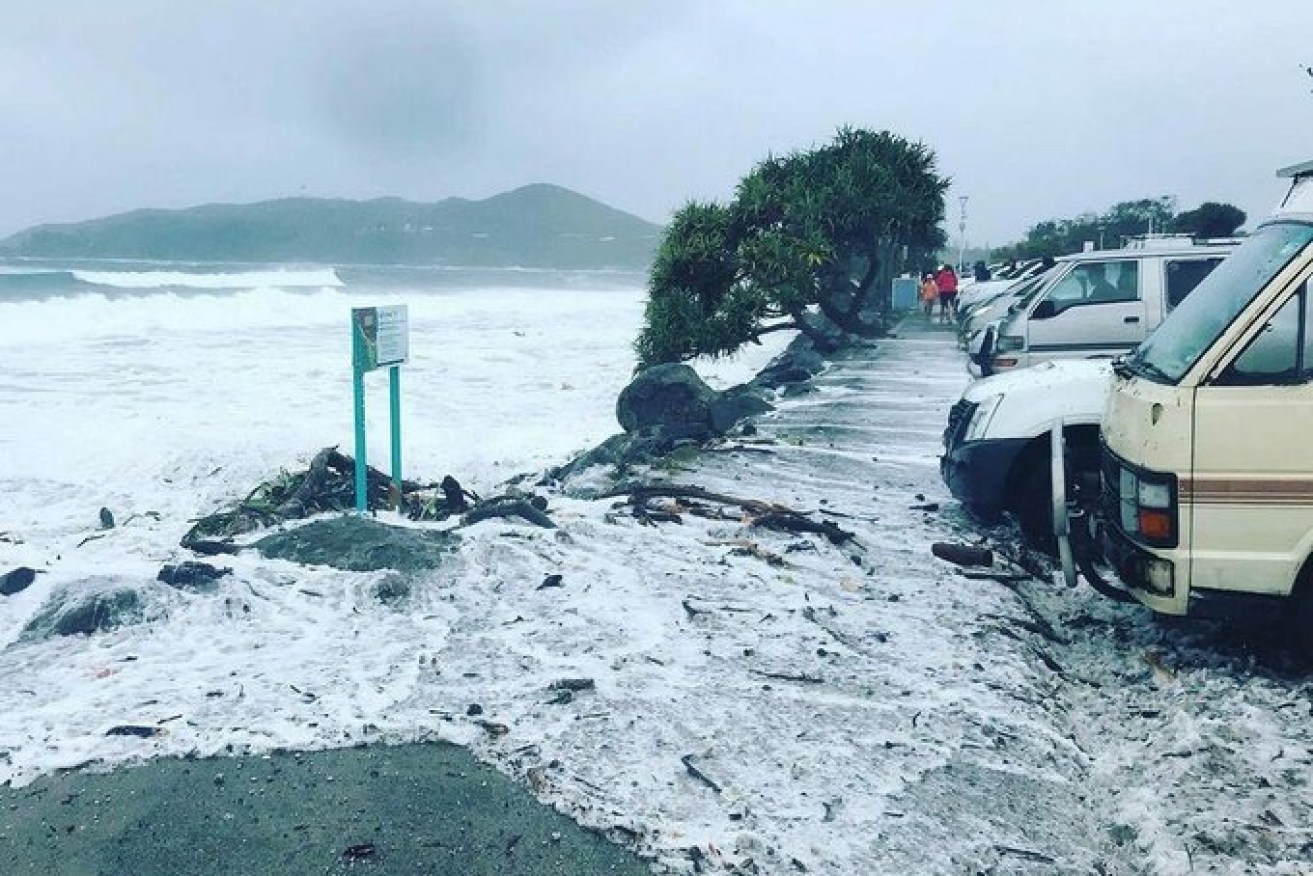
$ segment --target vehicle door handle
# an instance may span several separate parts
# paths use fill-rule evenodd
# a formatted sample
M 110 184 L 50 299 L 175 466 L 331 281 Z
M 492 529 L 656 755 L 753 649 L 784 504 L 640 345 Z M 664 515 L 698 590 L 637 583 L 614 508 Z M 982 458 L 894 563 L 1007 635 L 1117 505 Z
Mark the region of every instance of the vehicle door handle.
M 1137 316 L 1128 316 L 1123 319 L 1123 323 L 1130 324 L 1134 324 L 1140 322 L 1140 318 Z

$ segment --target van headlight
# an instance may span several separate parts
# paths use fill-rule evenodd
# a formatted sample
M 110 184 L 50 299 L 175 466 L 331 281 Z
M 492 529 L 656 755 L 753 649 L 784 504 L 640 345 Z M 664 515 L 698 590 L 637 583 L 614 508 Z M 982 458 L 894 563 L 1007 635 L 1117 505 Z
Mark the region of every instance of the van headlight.
M 1148 545 L 1163 547 L 1175 547 L 1178 542 L 1178 512 L 1176 479 L 1174 475 L 1132 469 L 1119 462 L 1117 476 L 1118 522 L 1123 532 Z
M 1002 394 L 994 394 L 981 401 L 973 414 L 966 431 L 965 436 L 965 441 L 973 441 L 983 437 L 988 430 L 994 414 L 1003 399 Z

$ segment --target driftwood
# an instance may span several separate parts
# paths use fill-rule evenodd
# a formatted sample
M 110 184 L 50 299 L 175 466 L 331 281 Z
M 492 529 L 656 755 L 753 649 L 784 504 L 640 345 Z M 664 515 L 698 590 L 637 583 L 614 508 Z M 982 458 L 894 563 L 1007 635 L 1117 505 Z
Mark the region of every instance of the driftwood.
M 680 759 L 688 773 L 694 778 L 708 787 L 717 794 L 723 793 L 721 786 L 709 777 L 696 766 L 693 764 L 693 754 L 683 755 Z
M 854 535 L 828 520 L 816 521 L 801 512 L 780 504 L 718 493 L 694 486 L 668 485 L 626 485 L 600 495 L 599 498 L 626 497 L 635 510 L 635 516 L 651 518 L 654 511 L 647 506 L 650 500 L 658 498 L 671 498 L 679 500 L 692 500 L 739 507 L 742 511 L 742 519 L 750 525 L 779 531 L 819 533 L 836 545 L 855 539 Z M 686 506 L 689 513 L 724 518 L 724 514 L 707 511 L 691 503 Z M 666 514 L 671 512 L 659 507 L 657 513 Z
M 497 517 L 519 517 L 538 526 L 546 528 L 556 528 L 556 525 L 545 512 L 545 503 L 540 500 L 536 503 L 531 499 L 518 496 L 503 496 L 487 500 L 476 505 L 461 517 L 461 526 L 468 526 L 486 519 Z
M 936 542 L 931 545 L 932 554 L 937 557 L 948 561 L 960 566 L 991 566 L 993 562 L 993 552 L 989 549 L 970 545 Z
M 331 446 L 317 452 L 304 472 L 284 473 L 259 485 L 234 506 L 199 519 L 182 539 L 181 545 L 203 555 L 233 553 L 239 550 L 232 542 L 233 537 L 291 520 L 301 519 L 319 513 L 342 512 L 356 508 L 355 460 Z M 413 520 L 444 520 L 454 515 L 478 510 L 480 502 L 478 495 L 463 489 L 449 474 L 438 484 L 402 480 L 399 488 L 388 475 L 372 467 L 366 467 L 366 508 L 371 511 L 394 509 Z M 484 516 L 504 516 L 518 510 L 495 505 L 482 512 Z M 530 517 L 545 517 L 539 513 Z

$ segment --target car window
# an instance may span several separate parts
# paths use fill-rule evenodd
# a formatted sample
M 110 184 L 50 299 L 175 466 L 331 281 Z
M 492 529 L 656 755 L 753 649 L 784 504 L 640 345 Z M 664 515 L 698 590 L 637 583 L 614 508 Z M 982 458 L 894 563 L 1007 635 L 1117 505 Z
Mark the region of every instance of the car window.
M 1139 269 L 1137 260 L 1086 261 L 1077 265 L 1051 289 L 1046 298 L 1054 303 L 1056 312 L 1075 306 L 1138 300 L 1140 294 L 1139 285 Z
M 1169 311 L 1178 305 L 1222 261 L 1222 256 L 1206 258 L 1182 259 L 1168 259 L 1165 263 L 1165 283 L 1167 306 Z
M 1225 370 L 1216 382 L 1220 385 L 1250 385 L 1283 384 L 1306 382 L 1313 376 L 1313 332 L 1309 324 L 1310 311 L 1307 300 L 1307 283 L 1286 302 Z

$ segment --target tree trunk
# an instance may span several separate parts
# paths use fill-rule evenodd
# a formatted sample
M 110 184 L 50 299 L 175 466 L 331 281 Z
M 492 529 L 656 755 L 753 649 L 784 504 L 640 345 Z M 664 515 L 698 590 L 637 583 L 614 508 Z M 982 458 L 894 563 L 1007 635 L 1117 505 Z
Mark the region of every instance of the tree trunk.
M 794 308 L 789 311 L 798 330 L 811 341 L 818 351 L 823 354 L 831 354 L 837 351 L 839 346 L 835 341 L 806 321 L 805 314 L 801 308 Z

